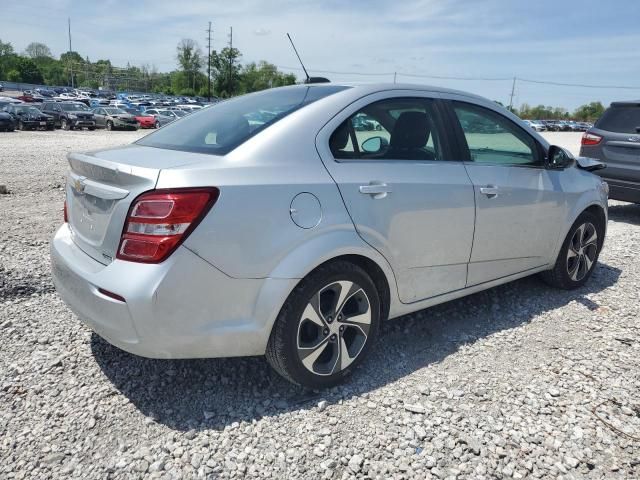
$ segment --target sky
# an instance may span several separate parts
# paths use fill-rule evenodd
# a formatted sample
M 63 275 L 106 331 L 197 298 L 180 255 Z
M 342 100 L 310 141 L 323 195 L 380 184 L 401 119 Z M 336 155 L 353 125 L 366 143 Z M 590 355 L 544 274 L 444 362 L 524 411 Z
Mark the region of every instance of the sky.
M 444 86 L 472 92 L 508 104 L 515 76 L 514 105 L 525 103 L 559 106 L 572 110 L 579 105 L 597 100 L 607 104 L 615 100 L 640 99 L 640 2 L 633 0 L 545 0 L 525 1 L 503 0 L 230 0 L 137 0 L 44 0 L 7 1 L 1 10 L 0 40 L 11 43 L 19 53 L 32 41 L 46 43 L 56 57 L 68 50 L 67 20 L 70 16 L 73 49 L 91 60 L 110 59 L 115 66 L 151 64 L 161 71 L 176 69 L 176 45 L 182 38 L 193 38 L 205 50 L 208 21 L 213 23 L 213 48 L 219 50 L 229 42 L 229 28 L 233 26 L 233 45 L 241 51 L 243 63 L 266 60 L 283 70 L 304 78 L 285 33 L 290 32 L 310 75 L 321 75 L 340 82 L 389 82 L 396 81 Z M 536 84 L 524 80 L 591 85 L 599 88 Z

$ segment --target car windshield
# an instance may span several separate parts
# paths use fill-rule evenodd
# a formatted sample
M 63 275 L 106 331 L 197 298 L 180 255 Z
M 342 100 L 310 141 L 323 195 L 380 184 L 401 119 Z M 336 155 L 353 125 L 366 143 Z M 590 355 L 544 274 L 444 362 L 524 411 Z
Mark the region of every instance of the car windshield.
M 61 103 L 60 105 L 63 111 L 82 111 L 89 110 L 89 108 L 85 105 L 81 103 Z
M 118 115 L 127 114 L 127 112 L 119 108 L 106 108 L 104 109 L 107 115 Z
M 596 122 L 595 127 L 606 131 L 620 133 L 631 134 L 640 133 L 640 106 L 620 106 L 618 107 L 612 107 L 606 110 L 600 119 Z
M 259 132 L 295 111 L 322 98 L 348 88 L 344 86 L 328 85 L 324 86 L 298 86 L 273 89 L 241 96 L 219 104 L 212 108 L 198 110 L 179 122 L 175 122 L 154 133 L 139 140 L 137 144 L 154 147 L 219 155 L 226 154 Z

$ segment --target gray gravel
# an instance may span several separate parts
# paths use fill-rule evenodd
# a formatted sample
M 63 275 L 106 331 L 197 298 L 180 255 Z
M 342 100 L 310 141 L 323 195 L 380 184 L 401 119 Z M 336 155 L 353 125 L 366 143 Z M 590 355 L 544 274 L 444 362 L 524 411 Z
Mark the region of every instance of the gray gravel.
M 125 479 L 129 478 L 422 479 L 561 478 L 565 479 L 640 478 L 640 206 L 611 202 L 608 238 L 600 263 L 588 285 L 575 292 L 555 291 L 532 277 L 389 322 L 383 328 L 380 343 L 349 384 L 320 393 L 296 389 L 273 373 L 262 358 L 162 361 L 139 358 L 115 349 L 80 324 L 56 295 L 49 276 L 48 241 L 61 221 L 66 152 L 130 142 L 144 133 L 58 132 L 0 134 L 0 181 L 13 193 L 0 198 L 0 479 L 31 478 Z

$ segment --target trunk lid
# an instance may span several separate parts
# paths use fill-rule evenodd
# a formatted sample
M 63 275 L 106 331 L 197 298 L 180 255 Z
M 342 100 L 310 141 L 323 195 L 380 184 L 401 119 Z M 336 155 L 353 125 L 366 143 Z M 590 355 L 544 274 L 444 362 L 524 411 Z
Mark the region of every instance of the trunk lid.
M 135 145 L 130 145 L 125 147 L 82 154 L 76 153 L 69 154 L 68 159 L 70 166 L 66 188 L 67 214 L 73 240 L 80 249 L 102 264 L 108 264 L 115 258 L 128 210 L 134 199 L 144 192 L 155 189 L 161 169 L 201 162 L 210 158 L 205 155 L 191 154 Z

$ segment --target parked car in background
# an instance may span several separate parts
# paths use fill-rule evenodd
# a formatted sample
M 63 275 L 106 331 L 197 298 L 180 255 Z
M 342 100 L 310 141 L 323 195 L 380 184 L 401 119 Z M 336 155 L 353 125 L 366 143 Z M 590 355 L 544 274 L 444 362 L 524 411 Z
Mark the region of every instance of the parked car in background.
M 534 130 L 539 132 L 547 130 L 546 126 L 542 123 L 538 121 L 534 120 L 523 120 L 525 124 L 526 124 L 531 128 Z
M 4 107 L 4 111 L 13 117 L 17 129 L 22 130 L 40 129 L 53 130 L 54 128 L 54 117 L 46 114 L 31 104 L 13 104 Z
M 101 128 L 106 128 L 107 130 L 126 129 L 137 130 L 139 125 L 134 116 L 119 108 L 109 106 L 107 107 L 98 107 L 93 109 L 93 114 L 95 115 L 96 127 Z
M 180 110 L 158 109 L 148 109 L 144 111 L 153 115 L 161 115 L 176 120 L 184 117 L 188 115 L 188 113 L 184 111 Z
M 234 98 L 171 124 L 126 147 L 71 155 L 66 192 L 66 222 L 51 241 L 52 275 L 61 298 L 98 334 L 122 349 L 147 357 L 180 358 L 263 355 L 285 379 L 316 389 L 338 384 L 363 361 L 376 339 L 383 321 L 540 272 L 551 285 L 570 290 L 585 285 L 595 267 L 606 233 L 607 211 L 606 183 L 589 171 L 601 163 L 572 157 L 570 153 L 549 143 L 493 101 L 447 89 L 414 85 L 361 85 L 319 84 L 275 88 Z M 381 125 L 378 131 L 355 131 L 353 120 L 364 113 Z
M 43 112 L 54 117 L 55 125 L 65 130 L 81 129 L 86 127 L 90 130 L 94 130 L 96 125 L 93 113 L 84 103 L 67 101 L 68 102 L 60 102 L 48 101 L 43 104 L 42 108 Z
M 165 111 L 154 109 L 148 109 L 143 112 L 149 115 L 153 115 L 158 122 L 160 127 L 161 127 L 176 120 L 179 117 L 171 114 Z
M 3 84 L 0 84 L 0 92 L 4 91 L 4 87 Z
M 636 101 L 613 102 L 592 128 L 588 129 L 583 135 L 581 144 L 580 155 L 601 160 L 607 164 L 606 168 L 597 172 L 609 184 L 610 192 L 610 198 L 617 200 L 640 203 L 640 100 Z
M 125 108 L 124 111 L 134 116 L 135 120 L 139 123 L 140 128 L 160 128 L 160 122 L 152 115 L 133 108 Z
M 15 121 L 12 115 L 3 111 L 0 111 L 0 131 L 11 132 L 15 130 Z
M 45 99 L 46 98 L 36 92 L 32 91 L 24 91 L 20 96 L 16 97 L 19 100 L 30 103 L 39 103 L 44 101 Z

